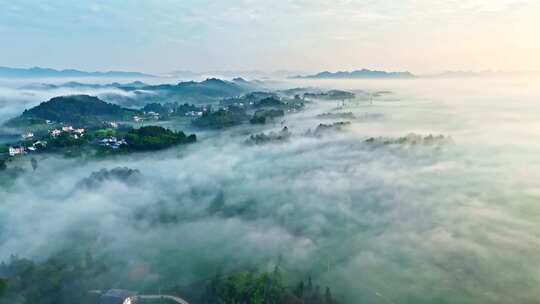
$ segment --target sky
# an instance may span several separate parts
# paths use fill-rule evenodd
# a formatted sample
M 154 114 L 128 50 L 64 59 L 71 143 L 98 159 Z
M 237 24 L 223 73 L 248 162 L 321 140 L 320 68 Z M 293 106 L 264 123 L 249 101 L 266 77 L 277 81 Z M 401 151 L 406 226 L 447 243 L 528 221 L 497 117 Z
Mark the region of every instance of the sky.
M 540 70 L 540 35 L 536 32 L 540 25 L 540 0 L 320 0 L 235 0 L 223 1 L 201 0 L 107 0 L 85 1 L 59 0 L 0 0 L 0 65 L 20 67 L 40 66 L 58 68 L 76 68 L 88 70 L 125 70 L 160 73 L 178 70 L 205 71 L 228 70 L 289 70 L 293 71 L 348 70 L 364 68 L 423 73 L 451 70 L 486 70 L 525 71 Z

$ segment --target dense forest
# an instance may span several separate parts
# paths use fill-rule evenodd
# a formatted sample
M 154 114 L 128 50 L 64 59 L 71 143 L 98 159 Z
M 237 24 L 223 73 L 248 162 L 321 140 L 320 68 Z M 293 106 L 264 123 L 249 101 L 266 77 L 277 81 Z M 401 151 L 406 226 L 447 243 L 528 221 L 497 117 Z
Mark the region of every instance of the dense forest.
M 254 114 L 250 121 L 251 124 L 264 124 L 268 122 L 273 120 L 278 117 L 282 117 L 285 115 L 283 110 L 279 109 L 267 109 L 265 110 L 257 110 Z
M 53 98 L 33 108 L 24 111 L 22 115 L 7 122 L 6 124 L 12 126 L 20 126 L 43 123 L 47 120 L 55 122 L 60 122 L 67 123 L 79 126 L 86 126 L 98 123 L 99 124 L 106 120 L 117 120 L 130 119 L 132 115 L 138 113 L 138 111 L 128 109 L 112 104 L 103 101 L 96 97 L 85 95 L 72 95 Z
M 88 254 L 84 255 L 75 254 L 71 252 L 63 252 L 42 262 L 37 262 L 12 256 L 9 261 L 0 264 L 0 276 L 4 277 L 0 280 L 0 304 L 27 304 L 34 303 L 47 304 L 98 303 L 88 296 L 88 287 L 96 288 L 103 287 L 113 284 L 111 280 L 112 276 L 106 264 Z
M 33 303 L 48 304 L 98 304 L 99 296 L 90 291 L 99 290 L 105 291 L 119 285 L 120 280 L 127 280 L 123 276 L 102 259 L 98 258 L 87 252 L 64 251 L 51 258 L 41 262 L 37 262 L 12 256 L 8 263 L 0 263 L 0 300 L 0 304 L 29 304 Z M 194 304 L 303 304 L 337 304 L 329 287 L 320 286 L 313 283 L 311 277 L 291 285 L 286 285 L 286 275 L 276 266 L 272 272 L 262 272 L 255 270 L 246 270 L 226 275 L 216 275 L 211 278 L 191 287 L 172 287 L 161 290 L 163 293 L 181 296 Z M 151 294 L 156 292 L 156 286 L 149 285 L 145 286 L 128 280 L 128 287 L 141 288 L 138 293 L 145 294 Z
M 277 266 L 272 272 L 243 271 L 227 276 L 210 280 L 207 285 L 201 299 L 192 302 L 196 303 L 213 304 L 217 303 L 228 304 L 232 303 L 237 304 L 300 304 L 304 303 L 315 304 L 333 304 L 337 303 L 333 297 L 330 288 L 325 287 L 323 292 L 320 286 L 312 283 L 311 276 L 306 281 L 302 280 L 293 287 L 287 287 L 282 273 Z
M 174 132 L 174 131 L 157 126 L 145 126 L 138 129 L 133 129 L 127 132 L 125 139 L 127 143 L 127 149 L 135 151 L 147 151 L 158 150 L 168 148 L 176 145 L 192 143 L 196 142 L 196 135 L 192 134 L 188 136 L 182 131 Z
M 239 111 L 230 111 L 221 109 L 214 112 L 204 112 L 202 116 L 192 122 L 194 126 L 201 128 L 220 129 L 235 126 L 243 123 L 248 117 L 245 112 Z

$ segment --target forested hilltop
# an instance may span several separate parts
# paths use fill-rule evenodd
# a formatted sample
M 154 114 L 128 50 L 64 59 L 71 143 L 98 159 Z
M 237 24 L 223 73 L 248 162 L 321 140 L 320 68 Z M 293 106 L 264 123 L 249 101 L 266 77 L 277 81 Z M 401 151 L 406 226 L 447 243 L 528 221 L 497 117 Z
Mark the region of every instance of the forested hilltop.
M 128 120 L 139 111 L 123 108 L 117 105 L 105 102 L 96 97 L 85 95 L 73 95 L 71 96 L 62 96 L 53 98 L 33 108 L 24 111 L 19 117 L 10 120 L 5 124 L 8 126 L 22 127 L 37 124 L 44 124 L 56 122 L 66 123 L 80 126 L 91 125 L 105 121 Z

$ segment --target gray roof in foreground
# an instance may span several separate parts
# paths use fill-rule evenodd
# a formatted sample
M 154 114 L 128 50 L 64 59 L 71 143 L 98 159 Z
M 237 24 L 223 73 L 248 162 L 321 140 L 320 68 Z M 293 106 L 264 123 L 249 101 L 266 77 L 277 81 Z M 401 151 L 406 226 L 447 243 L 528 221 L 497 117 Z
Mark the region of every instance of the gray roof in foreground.
M 100 299 L 100 304 L 123 304 L 123 303 L 126 299 L 130 297 L 137 296 L 137 293 L 132 291 L 126 290 L 115 289 L 111 289 L 102 295 Z

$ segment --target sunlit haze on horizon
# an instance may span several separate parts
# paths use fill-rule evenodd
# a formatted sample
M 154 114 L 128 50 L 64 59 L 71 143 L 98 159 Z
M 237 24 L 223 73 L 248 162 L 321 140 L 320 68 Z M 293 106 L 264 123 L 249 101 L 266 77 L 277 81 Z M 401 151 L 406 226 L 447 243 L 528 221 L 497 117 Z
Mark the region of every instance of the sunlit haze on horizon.
M 26 0 L 15 1 L 0 0 L 0 43 L 3 47 L 0 66 L 71 68 L 91 70 L 132 70 L 156 73 L 165 73 L 177 70 L 209 71 L 222 70 L 279 70 L 302 71 L 373 69 L 427 73 L 457 70 L 540 71 L 540 35 L 536 32 L 540 25 L 540 2 L 533 0 L 415 0 L 393 1 L 345 0 L 326 1 L 322 0 L 266 1 L 258 0 L 204 1 L 144 1 L 140 0 L 52 1 Z

